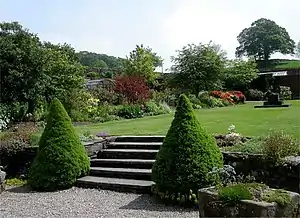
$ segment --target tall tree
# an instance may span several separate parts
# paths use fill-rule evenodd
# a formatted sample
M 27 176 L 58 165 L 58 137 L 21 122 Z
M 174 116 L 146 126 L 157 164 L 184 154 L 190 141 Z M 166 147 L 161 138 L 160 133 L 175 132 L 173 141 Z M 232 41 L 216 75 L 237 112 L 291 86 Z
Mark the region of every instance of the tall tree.
M 225 70 L 224 76 L 225 86 L 227 89 L 236 90 L 244 90 L 254 79 L 258 77 L 257 71 L 258 72 L 256 61 L 254 59 L 250 59 L 246 61 L 239 59 L 235 60 L 230 60 L 227 62 L 227 66 Z
M 40 60 L 44 55 L 44 51 L 41 46 L 39 38 L 34 34 L 25 29 L 17 22 L 7 23 L 9 22 L 0 23 L 0 56 L 1 78 L 1 103 L 12 104 L 13 102 L 28 103 L 28 110 L 30 114 L 34 107 L 34 101 L 42 90 L 40 82 L 44 76 L 42 70 L 44 62 Z
M 300 57 L 300 41 L 299 41 L 296 46 L 296 55 L 299 59 Z
M 54 45 L 48 42 L 42 43 L 36 35 L 23 28 L 19 23 L 15 22 L 10 23 L 4 22 L 0 24 L 0 50 L 1 84 L 1 103 L 11 105 L 15 102 L 28 106 L 27 113 L 33 114 L 36 108 L 38 101 L 47 97 L 48 100 L 55 96 L 63 100 L 71 89 L 82 87 L 84 82 L 83 73 L 83 67 L 77 60 L 74 49 L 68 45 Z
M 222 75 L 224 70 L 226 58 L 226 53 L 222 50 L 220 46 L 211 42 L 208 44 L 197 44 L 199 45 L 191 44 L 184 46 L 182 50 L 178 51 L 178 55 L 176 57 L 172 57 L 172 61 L 174 64 L 171 68 L 172 72 L 176 74 L 172 82 L 178 85 L 182 88 L 194 94 L 198 94 L 202 90 L 210 90 L 220 88 L 222 85 Z
M 158 56 L 154 53 L 152 51 L 150 48 L 146 48 L 142 45 L 137 45 L 135 49 L 135 50 L 132 51 L 124 62 L 125 73 L 130 76 L 139 76 L 143 78 L 149 83 L 153 83 L 158 75 L 153 71 L 155 71 L 156 65 L 160 63 Z
M 293 54 L 295 47 L 295 43 L 290 37 L 286 29 L 280 26 L 273 21 L 265 18 L 261 18 L 252 23 L 250 27 L 245 29 L 238 35 L 237 39 L 240 45 L 236 49 L 236 56 L 240 57 L 244 56 L 253 57 L 257 60 L 264 60 L 266 64 L 271 55 L 277 52 L 284 54 Z

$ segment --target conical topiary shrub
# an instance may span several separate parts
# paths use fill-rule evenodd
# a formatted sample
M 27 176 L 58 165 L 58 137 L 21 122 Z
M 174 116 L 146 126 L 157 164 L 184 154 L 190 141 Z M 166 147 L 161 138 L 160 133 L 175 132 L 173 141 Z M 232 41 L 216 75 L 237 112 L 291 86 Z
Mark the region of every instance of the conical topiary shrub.
M 52 191 L 71 187 L 76 181 L 78 177 L 86 175 L 89 171 L 90 162 L 85 149 L 76 133 L 71 121 L 71 120 L 63 106 L 58 99 L 54 99 L 51 103 L 47 120 L 47 124 L 39 142 L 39 147 L 37 155 L 29 171 L 28 183 L 33 189 L 43 191 Z
M 214 182 L 206 176 L 215 167 L 222 167 L 223 163 L 222 155 L 219 148 L 216 143 L 215 139 L 202 128 L 194 115 L 190 101 L 185 95 L 181 95 L 176 110 L 174 119 L 161 147 L 156 157 L 156 161 L 153 166 L 152 171 L 152 179 L 155 183 L 155 187 L 154 191 L 159 194 L 161 198 L 167 198 L 184 203 L 190 200 L 196 200 L 195 194 L 199 188 L 205 187 L 210 185 Z

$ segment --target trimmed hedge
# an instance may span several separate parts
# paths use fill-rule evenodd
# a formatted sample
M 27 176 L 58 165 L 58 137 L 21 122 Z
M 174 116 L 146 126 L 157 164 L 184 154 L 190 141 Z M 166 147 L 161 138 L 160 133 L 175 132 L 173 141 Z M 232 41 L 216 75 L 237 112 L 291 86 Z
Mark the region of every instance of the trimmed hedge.
M 37 155 L 32 165 L 29 170 L 29 174 L 28 183 L 33 189 L 41 191 L 51 191 L 68 188 L 74 185 L 77 178 L 88 174 L 90 165 L 86 151 L 79 138 L 76 134 L 69 116 L 61 103 L 58 99 L 54 99 L 51 104 L 49 110 L 49 114 L 47 120 L 47 124 L 39 142 L 39 147 Z
M 193 112 L 191 104 L 189 100 L 185 95 L 181 95 L 176 110 L 175 116 L 170 128 L 158 153 L 152 169 L 152 178 L 155 183 L 155 187 L 153 191 L 162 198 L 170 198 L 173 200 L 188 202 L 192 197 L 196 198 L 195 194 L 199 188 L 205 187 L 211 185 L 215 181 L 211 181 L 207 178 L 207 174 L 215 167 L 221 168 L 223 164 L 222 154 L 213 137 L 205 131 L 197 120 Z

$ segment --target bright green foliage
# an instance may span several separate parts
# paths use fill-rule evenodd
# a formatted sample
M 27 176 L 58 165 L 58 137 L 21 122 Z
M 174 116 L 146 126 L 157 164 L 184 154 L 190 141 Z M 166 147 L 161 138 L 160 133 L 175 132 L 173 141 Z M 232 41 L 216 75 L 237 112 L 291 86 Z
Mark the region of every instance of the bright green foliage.
M 254 59 L 250 59 L 246 61 L 245 61 L 241 59 L 235 59 L 237 60 L 233 60 L 227 61 L 227 67 L 225 71 L 224 76 L 225 87 L 230 90 L 239 90 L 244 87 L 248 87 L 252 81 L 258 77 L 257 71 L 258 73 L 257 65 Z
M 30 169 L 28 182 L 33 189 L 44 191 L 50 191 L 72 187 L 78 177 L 85 175 L 89 172 L 89 159 L 84 147 L 81 143 L 79 138 L 76 134 L 69 117 L 63 106 L 58 99 L 54 99 L 51 104 L 49 110 L 49 114 L 47 120 L 47 124 L 40 140 L 38 153 Z
M 169 82 L 171 86 L 181 88 L 188 91 L 192 94 L 198 95 L 199 92 L 205 90 L 209 91 L 212 90 L 219 90 L 222 86 L 224 74 L 223 73 L 226 61 L 226 53 L 222 50 L 221 46 L 211 42 L 208 44 L 189 44 L 185 46 L 179 51 L 177 51 L 177 56 L 171 58 L 173 63 L 171 70 L 174 74 L 173 78 L 171 78 Z
M 152 178 L 156 185 L 156 191 L 172 194 L 173 193 L 180 193 L 188 196 L 191 191 L 194 193 L 200 188 L 208 186 L 213 182 L 207 178 L 207 174 L 211 171 L 213 167 L 222 167 L 223 163 L 222 156 L 220 150 L 212 136 L 210 135 L 203 129 L 193 113 L 191 103 L 185 95 L 181 95 L 176 110 L 175 116 L 170 128 L 158 153 L 156 159 L 156 161 L 152 169 Z
M 124 62 L 124 66 L 126 75 L 133 76 L 139 76 L 145 79 L 150 84 L 154 82 L 158 75 L 155 72 L 155 68 L 160 65 L 162 65 L 162 60 L 156 53 L 152 52 L 151 48 L 144 47 L 142 44 L 141 46 L 137 45 L 135 49 L 135 50 L 132 51 Z
M 220 188 L 218 192 L 220 200 L 229 204 L 235 204 L 240 201 L 243 200 L 251 200 L 252 198 L 252 194 L 247 186 L 247 185 L 240 183 L 242 184 L 236 184 L 225 187 Z

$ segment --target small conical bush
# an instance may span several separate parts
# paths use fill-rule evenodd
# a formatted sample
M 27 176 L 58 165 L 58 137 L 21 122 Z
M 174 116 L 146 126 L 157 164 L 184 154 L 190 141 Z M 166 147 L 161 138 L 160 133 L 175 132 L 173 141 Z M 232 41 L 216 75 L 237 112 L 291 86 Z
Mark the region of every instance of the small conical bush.
M 47 124 L 39 142 L 39 146 L 37 155 L 29 170 L 29 174 L 28 183 L 33 189 L 41 191 L 51 191 L 68 188 L 74 185 L 78 177 L 88 174 L 90 165 L 88 156 L 86 151 L 74 129 L 71 120 L 63 106 L 58 99 L 54 99 L 50 105 L 47 120 Z
M 156 161 L 153 166 L 152 171 L 152 180 L 156 183 L 155 188 L 156 191 L 162 193 L 168 193 L 168 195 L 172 195 L 173 193 L 186 195 L 188 196 L 191 192 L 196 193 L 198 189 L 211 185 L 214 182 L 206 176 L 215 167 L 222 167 L 223 163 L 222 153 L 216 143 L 215 139 L 203 129 L 195 116 L 190 101 L 185 95 L 181 95 L 177 106 L 174 119 L 161 147 L 156 157 Z

